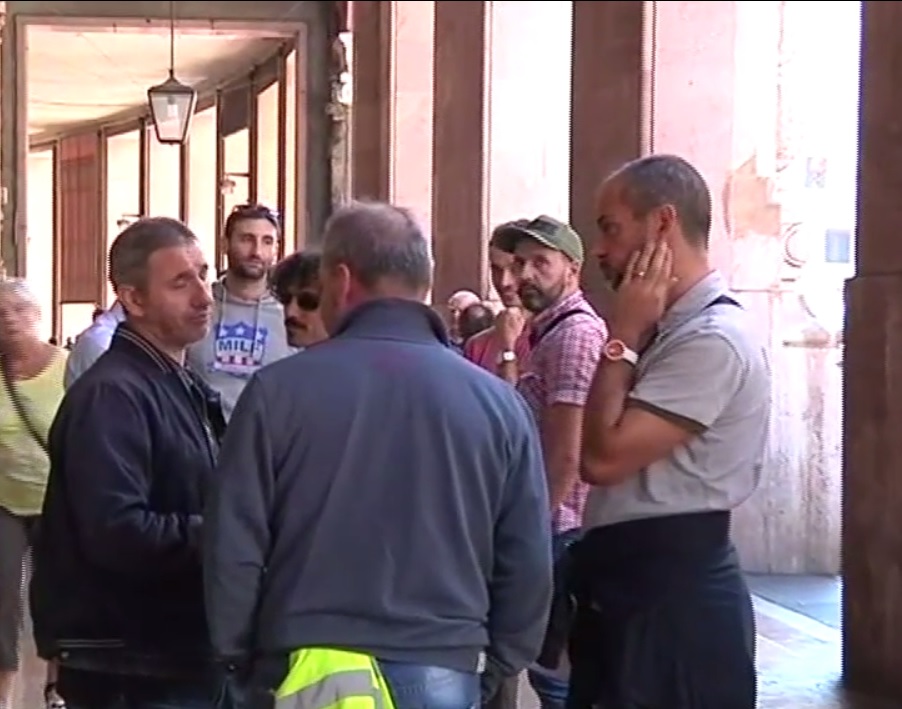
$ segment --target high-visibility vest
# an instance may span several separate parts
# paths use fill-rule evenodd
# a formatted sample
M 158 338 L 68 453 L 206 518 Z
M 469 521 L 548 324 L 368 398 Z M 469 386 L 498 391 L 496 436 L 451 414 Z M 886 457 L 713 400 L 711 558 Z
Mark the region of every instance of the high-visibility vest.
M 327 648 L 302 648 L 291 653 L 289 670 L 286 677 L 276 692 L 275 709 L 394 709 L 394 704 L 388 686 L 383 677 L 374 658 L 363 653 Z

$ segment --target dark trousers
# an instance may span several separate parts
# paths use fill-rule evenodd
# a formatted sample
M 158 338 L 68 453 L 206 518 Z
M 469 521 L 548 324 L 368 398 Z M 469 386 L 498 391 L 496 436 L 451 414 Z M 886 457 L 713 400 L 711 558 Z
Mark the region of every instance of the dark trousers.
M 191 679 L 173 679 L 104 673 L 60 667 L 57 689 L 66 702 L 68 709 L 231 709 L 226 697 L 224 681 L 214 677 Z
M 18 516 L 0 507 L 0 671 L 16 671 L 19 665 L 19 639 L 23 623 L 23 583 L 27 573 L 26 562 L 28 551 L 33 545 L 38 516 Z
M 625 534 L 588 534 L 579 549 L 576 575 L 577 609 L 571 632 L 570 647 L 571 669 L 567 709 L 755 709 L 757 694 L 754 617 L 751 600 L 734 550 L 728 539 L 729 517 L 688 515 L 624 529 Z

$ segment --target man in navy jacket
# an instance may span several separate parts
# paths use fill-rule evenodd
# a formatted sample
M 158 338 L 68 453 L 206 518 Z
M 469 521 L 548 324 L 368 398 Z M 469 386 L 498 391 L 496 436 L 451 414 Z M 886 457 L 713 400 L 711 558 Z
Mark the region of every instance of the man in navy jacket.
M 338 647 L 374 655 L 392 691 L 398 709 L 433 707 L 468 709 L 480 701 L 480 674 L 486 683 L 517 674 L 537 657 L 544 633 L 551 593 L 550 518 L 540 441 L 525 403 L 512 387 L 453 352 L 443 322 L 424 302 L 431 287 L 432 265 L 426 237 L 407 211 L 382 203 L 356 203 L 338 210 L 326 226 L 321 266 L 322 312 L 332 337 L 257 373 L 246 387 L 231 420 L 205 512 L 205 579 L 211 635 L 218 654 L 240 667 L 255 659 L 252 682 L 271 689 L 283 679 L 287 652 L 302 646 Z
M 110 251 L 110 276 L 126 315 L 106 352 L 68 390 L 49 435 L 50 475 L 34 557 L 35 565 L 31 593 L 36 640 L 42 657 L 60 662 L 59 690 L 71 709 L 151 706 L 214 707 L 221 688 L 205 622 L 200 548 L 204 484 L 213 471 L 223 420 L 217 397 L 183 368 L 185 346 L 201 338 L 208 329 L 212 302 L 206 280 L 207 266 L 195 237 L 181 222 L 157 217 L 136 222 L 118 236 Z

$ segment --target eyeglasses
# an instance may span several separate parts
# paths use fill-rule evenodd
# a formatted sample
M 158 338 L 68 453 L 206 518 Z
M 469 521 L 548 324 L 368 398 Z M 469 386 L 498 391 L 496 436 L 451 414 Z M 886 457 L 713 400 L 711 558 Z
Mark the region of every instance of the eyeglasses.
M 320 305 L 320 297 L 315 293 L 308 291 L 302 291 L 297 293 L 285 292 L 275 292 L 274 295 L 284 307 L 288 307 L 293 301 L 300 310 L 308 312 L 316 311 Z

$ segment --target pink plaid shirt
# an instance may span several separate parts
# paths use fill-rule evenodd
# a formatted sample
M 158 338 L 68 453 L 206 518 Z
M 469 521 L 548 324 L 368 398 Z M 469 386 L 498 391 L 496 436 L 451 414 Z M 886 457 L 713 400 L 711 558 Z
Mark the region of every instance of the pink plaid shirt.
M 518 388 L 540 424 L 544 409 L 555 404 L 585 405 L 589 390 L 607 335 L 607 326 L 584 297 L 581 291 L 577 291 L 537 316 L 531 323 L 532 332 L 539 336 L 528 358 L 521 366 Z M 581 527 L 589 486 L 579 481 L 571 493 L 555 512 L 553 520 L 555 534 Z M 582 311 L 560 322 L 549 331 L 548 327 L 559 315 L 573 310 Z

